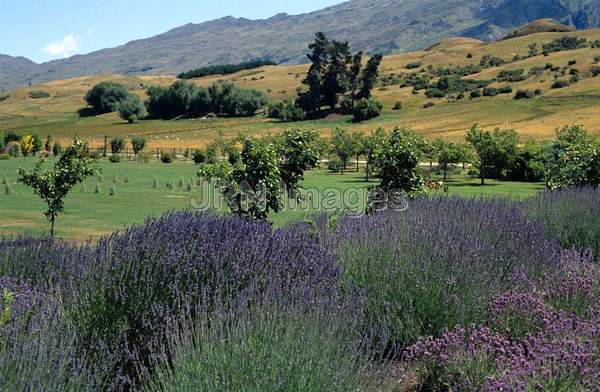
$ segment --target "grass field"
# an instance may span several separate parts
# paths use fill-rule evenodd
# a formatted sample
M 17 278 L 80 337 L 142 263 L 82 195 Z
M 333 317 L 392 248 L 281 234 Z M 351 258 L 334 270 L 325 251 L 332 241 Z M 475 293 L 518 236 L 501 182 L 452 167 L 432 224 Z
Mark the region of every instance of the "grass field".
M 191 208 L 190 197 L 199 205 L 218 193 L 210 193 L 208 184 L 197 186 L 196 167 L 190 162 L 177 161 L 169 166 L 155 161 L 145 164 L 129 161 L 116 164 L 105 162 L 99 164 L 102 180 L 98 183 L 100 176 L 87 178 L 85 186 L 74 189 L 66 200 L 66 212 L 57 219 L 57 236 L 78 240 L 95 239 L 134 224 L 142 223 L 148 216 L 156 216 L 168 211 Z M 300 219 L 316 211 L 339 210 L 344 196 L 346 200 L 343 205 L 357 212 L 364 211 L 365 188 L 377 184 L 375 180 L 366 184 L 362 168 L 360 172 L 349 172 L 343 175 L 332 174 L 325 170 L 314 170 L 307 173 L 302 187 L 318 192 L 320 199 L 312 198 L 317 204 L 296 208 L 290 207 L 278 214 L 271 214 L 270 219 L 278 226 Z M 30 189 L 17 182 L 17 167 L 32 167 L 36 160 L 32 158 L 0 161 L 0 178 L 6 174 L 12 194 L 6 194 L 6 188 L 3 184 L 0 189 L 0 233 L 11 234 L 27 232 L 35 234 L 46 233 L 50 226 L 44 215 L 45 205 Z M 469 196 L 501 196 L 523 198 L 534 194 L 543 186 L 539 184 L 521 183 L 489 180 L 486 186 L 480 186 L 478 180 L 461 175 L 450 177 L 448 193 Z M 190 193 L 185 189 L 190 180 L 194 184 Z M 112 186 L 117 191 L 114 196 L 109 195 Z M 158 188 L 153 188 L 155 176 L 158 181 Z M 166 188 L 169 181 L 173 182 L 173 189 Z M 100 188 L 100 193 L 95 193 L 97 184 Z M 183 189 L 179 186 L 180 178 L 184 185 Z M 124 183 L 127 175 L 129 182 Z M 117 183 L 113 183 L 116 175 Z
M 317 129 L 326 135 L 336 126 L 365 131 L 378 127 L 389 129 L 406 124 L 429 138 L 442 137 L 457 139 L 476 122 L 486 127 L 514 128 L 526 138 L 550 138 L 556 127 L 573 123 L 581 123 L 593 131 L 600 130 L 600 112 L 597 107 L 600 94 L 600 77 L 592 78 L 589 71 L 600 52 L 599 48 L 587 48 L 541 55 L 512 62 L 514 55 L 526 56 L 529 44 L 536 43 L 540 49 L 544 43 L 565 35 L 576 35 L 592 41 L 600 39 L 600 29 L 567 33 L 542 33 L 489 43 L 463 38 L 454 38 L 445 40 L 427 50 L 385 57 L 381 67 L 382 77 L 407 72 L 406 64 L 417 61 L 422 63 L 422 69 L 431 66 L 449 67 L 478 63 L 483 55 L 499 56 L 509 63 L 498 67 L 489 68 L 469 77 L 476 79 L 492 79 L 502 70 L 523 68 L 526 72 L 533 67 L 549 63 L 565 68 L 571 59 L 577 60 L 576 68 L 581 72 L 582 81 L 566 88 L 554 90 L 549 89 L 554 79 L 547 74 L 511 84 L 514 90 L 540 88 L 544 93 L 535 99 L 514 101 L 511 94 L 454 101 L 445 98 L 429 100 L 422 93 L 412 95 L 412 88 L 399 88 L 398 84 L 377 88 L 373 95 L 385 105 L 383 115 L 376 119 L 358 124 L 352 123 L 349 115 L 299 123 L 282 123 L 260 116 L 252 118 L 200 119 L 183 119 L 168 121 L 150 120 L 128 125 L 115 114 L 92 117 L 80 117 L 77 112 L 85 107 L 84 94 L 95 84 L 104 80 L 112 80 L 123 84 L 143 98 L 145 88 L 150 85 L 168 85 L 176 79 L 172 76 L 129 76 L 109 75 L 60 80 L 7 92 L 10 97 L 0 103 L 0 130 L 9 129 L 38 132 L 44 137 L 48 134 L 65 142 L 76 135 L 98 146 L 105 136 L 123 136 L 144 135 L 149 141 L 149 148 L 164 147 L 199 147 L 212 140 L 220 130 L 230 137 L 240 132 L 257 135 L 295 127 Z M 210 76 L 192 81 L 200 85 L 207 85 L 217 80 L 230 80 L 243 87 L 261 89 L 274 101 L 294 97 L 307 69 L 306 65 L 289 66 L 269 66 L 225 76 Z M 33 91 L 44 91 L 50 93 L 50 98 L 32 99 L 28 94 Z M 402 111 L 392 110 L 396 101 L 403 101 Z M 423 105 L 431 100 L 435 107 L 424 109 Z

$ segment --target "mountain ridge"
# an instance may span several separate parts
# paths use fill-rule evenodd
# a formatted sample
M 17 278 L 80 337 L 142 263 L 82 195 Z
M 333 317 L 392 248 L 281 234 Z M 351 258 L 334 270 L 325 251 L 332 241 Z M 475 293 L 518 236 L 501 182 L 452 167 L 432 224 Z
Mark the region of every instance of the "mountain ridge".
M 229 16 L 197 24 L 188 23 L 152 37 L 131 41 L 122 45 L 64 59 L 38 64 L 7 56 L 0 57 L 0 88 L 8 89 L 28 84 L 87 75 L 108 73 L 142 75 L 147 74 L 171 74 L 206 65 L 241 62 L 257 58 L 267 58 L 282 64 L 305 63 L 307 47 L 316 31 L 323 31 L 332 38 L 349 41 L 354 49 L 368 52 L 399 53 L 425 48 L 444 38 L 455 36 L 462 36 L 489 41 L 500 38 L 519 26 L 537 19 L 549 18 L 581 28 L 600 27 L 600 0 L 352 0 L 316 11 L 298 15 L 278 14 L 266 19 L 254 20 Z

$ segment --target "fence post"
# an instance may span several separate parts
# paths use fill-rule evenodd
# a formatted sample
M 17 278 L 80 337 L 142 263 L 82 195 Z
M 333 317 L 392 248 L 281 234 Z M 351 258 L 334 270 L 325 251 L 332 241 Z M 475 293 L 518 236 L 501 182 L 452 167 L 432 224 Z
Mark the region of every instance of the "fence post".
M 159 148 L 157 148 L 156 151 L 156 159 L 158 160 L 160 159 L 159 152 Z

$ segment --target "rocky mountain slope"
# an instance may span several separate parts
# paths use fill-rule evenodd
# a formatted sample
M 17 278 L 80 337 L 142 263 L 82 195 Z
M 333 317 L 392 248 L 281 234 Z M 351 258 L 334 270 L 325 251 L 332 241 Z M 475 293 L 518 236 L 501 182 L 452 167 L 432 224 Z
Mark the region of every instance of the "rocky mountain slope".
M 199 24 L 189 24 L 151 38 L 132 41 L 122 46 L 37 65 L 22 59 L 0 56 L 0 88 L 6 89 L 33 83 L 92 74 L 170 74 L 209 64 L 235 63 L 255 58 L 268 58 L 284 65 L 305 62 L 306 49 L 316 31 L 323 31 L 334 38 L 350 41 L 355 50 L 390 53 L 422 49 L 445 37 L 462 36 L 490 41 L 502 37 L 519 26 L 537 19 L 548 18 L 580 28 L 600 27 L 600 0 L 352 0 L 338 5 L 302 15 L 280 14 L 266 20 L 256 20 L 228 17 Z

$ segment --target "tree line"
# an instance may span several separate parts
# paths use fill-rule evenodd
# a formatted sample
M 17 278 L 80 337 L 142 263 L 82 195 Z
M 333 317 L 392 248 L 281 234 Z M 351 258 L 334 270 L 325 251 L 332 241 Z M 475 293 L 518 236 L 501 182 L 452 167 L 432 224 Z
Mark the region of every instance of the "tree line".
M 176 76 L 180 79 L 190 79 L 214 75 L 224 75 L 236 73 L 243 70 L 251 70 L 265 66 L 276 65 L 278 64 L 274 62 L 266 59 L 258 59 L 236 64 L 225 64 L 202 67 L 183 72 Z
M 308 55 L 311 65 L 305 78 L 302 82 L 304 88 L 298 94 L 296 100 L 273 103 L 268 107 L 267 114 L 271 117 L 286 121 L 297 121 L 321 116 L 326 113 L 352 114 L 354 121 L 363 121 L 379 116 L 382 110 L 382 105 L 372 98 L 372 91 L 378 80 L 382 55 L 378 54 L 372 56 L 365 62 L 363 52 L 352 54 L 348 42 L 330 40 L 322 33 L 318 33 L 314 42 L 309 47 L 310 51 Z M 147 98 L 143 104 L 138 96 L 128 91 L 127 87 L 111 82 L 102 82 L 92 87 L 86 96 L 86 101 L 92 108 L 94 114 L 98 115 L 111 112 L 118 112 L 123 119 L 131 123 L 144 118 L 171 119 L 182 116 L 197 117 L 212 114 L 219 116 L 252 116 L 268 104 L 267 96 L 258 90 L 241 88 L 228 81 L 219 81 L 206 88 L 198 86 L 185 80 L 178 80 L 168 87 L 151 86 L 146 89 Z M 207 67 L 179 75 L 183 79 L 204 76 L 215 73 L 222 74 L 272 64 L 268 61 L 258 60 L 247 63 Z

